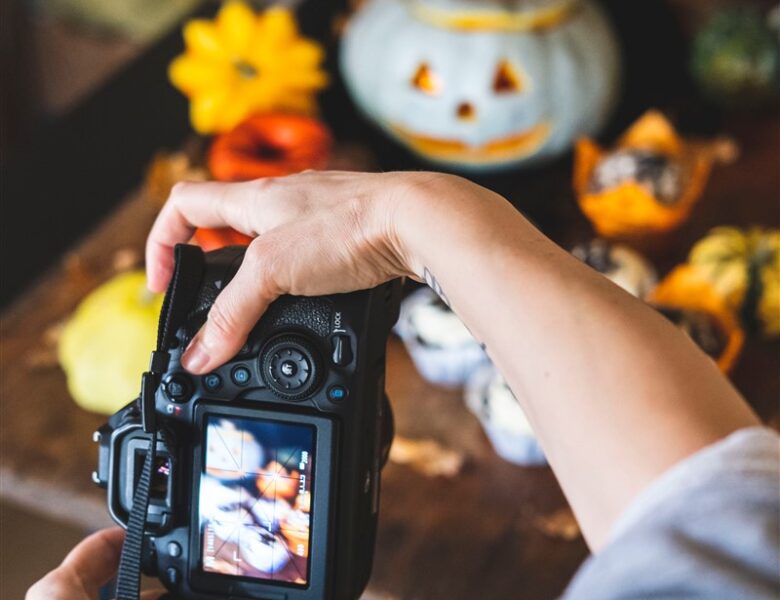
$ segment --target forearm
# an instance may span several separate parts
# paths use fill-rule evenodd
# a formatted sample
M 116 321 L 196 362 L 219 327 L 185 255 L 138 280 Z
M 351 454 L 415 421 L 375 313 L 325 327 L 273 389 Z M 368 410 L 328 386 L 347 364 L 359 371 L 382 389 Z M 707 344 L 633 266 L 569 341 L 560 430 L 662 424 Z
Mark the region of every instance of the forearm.
M 485 347 L 522 404 L 575 511 L 592 546 L 598 547 L 605 539 L 614 520 L 637 493 L 673 463 L 738 428 L 756 423 L 755 416 L 710 360 L 664 318 L 570 256 L 539 233 L 505 201 L 464 181 L 462 186 L 424 190 L 425 201 L 402 202 L 398 208 L 399 238 L 411 270 L 421 279 L 427 270 L 441 287 L 451 305 Z

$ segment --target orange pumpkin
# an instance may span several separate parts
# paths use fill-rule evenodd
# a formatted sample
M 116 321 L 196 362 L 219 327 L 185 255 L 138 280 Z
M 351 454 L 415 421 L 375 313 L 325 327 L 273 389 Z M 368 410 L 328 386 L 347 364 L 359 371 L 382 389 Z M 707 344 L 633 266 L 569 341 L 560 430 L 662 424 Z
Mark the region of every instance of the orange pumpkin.
M 737 318 L 711 283 L 695 268 L 688 265 L 681 265 L 673 270 L 653 291 L 650 298 L 651 304 L 660 309 L 668 308 L 705 314 L 713 321 L 725 338 L 725 342 L 718 356 L 713 357 L 723 373 L 729 372 L 736 362 L 744 342 L 744 334 L 738 323 Z
M 242 181 L 271 176 L 281 176 L 309 169 L 320 169 L 326 167 L 332 142 L 330 133 L 322 122 L 314 118 L 289 114 L 256 114 L 246 119 L 230 132 L 216 136 L 208 155 L 208 166 L 213 178 L 222 181 Z
M 276 461 L 272 461 L 263 469 L 259 471 L 256 483 L 257 488 L 261 496 L 285 498 L 289 500 L 295 497 L 299 491 L 299 481 L 300 475 L 296 470 L 290 471 L 281 464 Z
M 608 238 L 621 237 L 631 237 L 664 232 L 676 228 L 685 221 L 702 193 L 712 165 L 713 155 L 681 139 L 663 115 L 656 111 L 649 111 L 631 126 L 618 142 L 615 151 L 634 151 L 651 153 L 672 164 L 681 173 L 680 190 L 673 202 L 665 202 L 655 196 L 648 187 L 637 181 L 628 179 L 610 187 L 594 190 L 591 185 L 592 178 L 599 164 L 610 155 L 592 140 L 585 138 L 578 140 L 575 149 L 575 160 L 573 182 L 581 209 L 600 235 Z
M 252 240 L 252 238 L 230 228 L 198 228 L 193 235 L 193 241 L 206 252 L 218 249 L 227 246 L 238 245 L 247 246 Z

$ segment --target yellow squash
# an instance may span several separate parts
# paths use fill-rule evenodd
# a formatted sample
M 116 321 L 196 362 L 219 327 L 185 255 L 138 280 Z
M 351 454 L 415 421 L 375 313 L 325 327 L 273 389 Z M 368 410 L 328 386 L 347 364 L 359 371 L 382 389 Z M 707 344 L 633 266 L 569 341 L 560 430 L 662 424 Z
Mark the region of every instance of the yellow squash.
M 76 403 L 86 410 L 111 415 L 139 394 L 141 375 L 147 368 L 149 356 L 156 344 L 157 324 L 163 297 L 147 292 L 144 272 L 135 271 L 119 274 L 92 292 L 82 301 L 65 327 L 59 342 L 58 353 L 60 363 L 66 374 L 68 388 Z
M 694 245 L 687 261 L 702 274 L 735 313 L 740 314 L 748 324 L 757 326 L 765 335 L 772 336 L 780 335 L 780 230 L 767 230 L 759 228 L 744 230 L 734 227 L 717 227 Z
M 230 130 L 251 113 L 278 111 L 310 114 L 316 110 L 316 93 L 327 84 L 327 74 L 319 67 L 325 54 L 319 44 L 300 35 L 293 14 L 287 9 L 273 7 L 258 15 L 245 2 L 229 1 L 222 7 L 214 20 L 194 19 L 184 26 L 185 52 L 170 64 L 169 75 L 172 83 L 190 98 L 190 118 L 195 131 L 205 134 Z

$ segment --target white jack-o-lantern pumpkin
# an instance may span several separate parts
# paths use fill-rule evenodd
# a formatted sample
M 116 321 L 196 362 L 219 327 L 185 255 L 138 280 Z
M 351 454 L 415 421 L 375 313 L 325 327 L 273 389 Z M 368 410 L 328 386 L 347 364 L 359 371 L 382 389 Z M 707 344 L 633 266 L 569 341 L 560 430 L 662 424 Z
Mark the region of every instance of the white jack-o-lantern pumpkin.
M 498 168 L 550 158 L 567 150 L 578 135 L 595 135 L 607 118 L 617 96 L 620 69 L 617 46 L 612 31 L 599 8 L 587 0 L 371 0 L 350 22 L 342 40 L 341 67 L 347 86 L 359 107 L 393 137 L 429 161 L 469 170 Z

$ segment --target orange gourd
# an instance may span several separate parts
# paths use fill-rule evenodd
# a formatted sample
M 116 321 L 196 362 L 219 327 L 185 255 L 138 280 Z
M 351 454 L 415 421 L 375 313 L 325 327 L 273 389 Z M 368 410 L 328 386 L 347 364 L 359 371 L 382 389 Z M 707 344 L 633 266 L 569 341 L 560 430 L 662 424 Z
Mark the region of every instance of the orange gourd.
M 581 210 L 601 236 L 609 238 L 622 237 L 633 237 L 666 232 L 680 226 L 688 217 L 702 193 L 710 172 L 713 157 L 681 139 L 664 116 L 655 111 L 649 111 L 630 127 L 618 142 L 615 150 L 633 150 L 653 152 L 674 162 L 684 170 L 685 175 L 679 195 L 673 203 L 664 203 L 654 196 L 651 191 L 637 181 L 628 180 L 612 187 L 595 191 L 590 186 L 591 178 L 598 165 L 609 154 L 589 138 L 581 138 L 576 143 L 573 182 Z
M 197 245 L 207 252 L 227 246 L 238 245 L 247 246 L 252 240 L 252 238 L 230 228 L 198 228 L 194 234 L 193 239 Z
M 714 357 L 719 368 L 725 373 L 730 371 L 737 359 L 744 343 L 744 334 L 733 311 L 729 308 L 723 298 L 699 270 L 688 265 L 681 265 L 673 270 L 653 291 L 650 298 L 651 305 L 700 312 L 709 315 L 725 336 L 726 342 L 719 356 Z
M 257 114 L 249 117 L 232 130 L 216 137 L 208 154 L 208 167 L 213 177 L 221 181 L 242 181 L 271 176 L 282 176 L 308 169 L 320 169 L 326 167 L 332 142 L 330 133 L 325 125 L 315 118 L 289 114 Z

